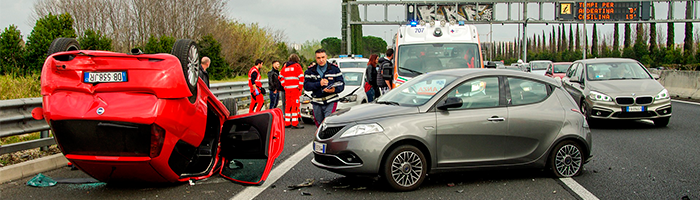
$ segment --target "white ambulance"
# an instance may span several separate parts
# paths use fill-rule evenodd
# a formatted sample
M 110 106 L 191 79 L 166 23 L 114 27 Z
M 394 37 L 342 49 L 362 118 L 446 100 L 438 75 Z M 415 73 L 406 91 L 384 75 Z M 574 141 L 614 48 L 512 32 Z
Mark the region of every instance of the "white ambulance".
M 412 21 L 407 25 L 403 25 L 398 29 L 398 33 L 395 37 L 396 44 L 395 48 L 393 84 L 397 87 L 412 78 L 421 74 L 445 69 L 464 68 L 483 68 L 484 66 L 479 37 L 476 27 L 472 25 L 465 25 L 464 22 L 452 23 L 444 21 L 434 21 L 429 23 Z

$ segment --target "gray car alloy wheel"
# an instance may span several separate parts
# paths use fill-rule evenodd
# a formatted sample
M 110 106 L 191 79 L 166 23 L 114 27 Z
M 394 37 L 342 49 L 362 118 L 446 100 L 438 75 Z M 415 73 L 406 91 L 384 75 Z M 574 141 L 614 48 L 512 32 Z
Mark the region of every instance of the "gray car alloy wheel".
M 188 54 L 188 60 L 187 69 L 189 73 L 188 74 L 188 80 L 191 86 L 192 85 L 196 85 L 197 81 L 198 81 L 199 69 L 199 63 L 197 47 L 195 45 L 191 45 Z
M 555 166 L 554 166 L 556 171 L 560 176 L 565 177 L 570 177 L 574 176 L 579 173 L 582 167 L 583 163 L 583 157 L 578 147 L 573 144 L 566 144 L 557 150 L 556 155 L 554 162 Z
M 418 183 L 421 178 L 423 171 L 423 163 L 419 155 L 412 151 L 403 151 L 393 158 L 391 166 L 391 175 L 394 182 L 403 187 L 409 187 L 413 186 Z

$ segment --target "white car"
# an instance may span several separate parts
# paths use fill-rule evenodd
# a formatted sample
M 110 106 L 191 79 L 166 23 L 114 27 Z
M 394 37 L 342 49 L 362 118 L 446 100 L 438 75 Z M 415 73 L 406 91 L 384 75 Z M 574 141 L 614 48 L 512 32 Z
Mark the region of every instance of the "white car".
M 547 69 L 552 66 L 552 62 L 547 60 L 538 60 L 536 61 L 531 61 L 529 62 L 531 69 L 531 73 L 540 75 L 545 76 Z
M 366 94 L 364 90 L 364 84 L 367 84 L 364 80 L 365 74 L 365 68 L 341 68 L 341 72 L 343 73 L 343 77 L 345 82 L 345 88 L 339 95 L 341 98 L 337 106 L 336 110 L 350 107 L 368 102 Z M 300 108 L 302 119 L 305 123 L 313 124 L 313 107 L 310 102 L 311 98 L 311 92 L 305 91 L 301 98 L 302 103 Z

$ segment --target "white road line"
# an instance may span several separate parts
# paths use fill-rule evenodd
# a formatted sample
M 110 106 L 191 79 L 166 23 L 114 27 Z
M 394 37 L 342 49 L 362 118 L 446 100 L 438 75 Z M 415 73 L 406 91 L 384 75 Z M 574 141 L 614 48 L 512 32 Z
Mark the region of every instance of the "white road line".
M 688 101 L 680 100 L 673 99 L 672 101 L 684 103 L 689 104 L 700 105 L 700 103 Z
M 248 186 L 242 191 L 230 199 L 237 199 L 235 200 L 243 199 L 253 199 L 263 191 L 269 187 L 274 183 L 286 173 L 294 166 L 298 163 L 311 152 L 313 141 L 299 150 L 293 155 L 272 170 L 269 175 L 265 182 L 260 186 Z
M 573 179 L 571 178 L 559 178 L 560 182 L 561 181 L 567 186 L 580 197 L 585 200 L 600 200 Z

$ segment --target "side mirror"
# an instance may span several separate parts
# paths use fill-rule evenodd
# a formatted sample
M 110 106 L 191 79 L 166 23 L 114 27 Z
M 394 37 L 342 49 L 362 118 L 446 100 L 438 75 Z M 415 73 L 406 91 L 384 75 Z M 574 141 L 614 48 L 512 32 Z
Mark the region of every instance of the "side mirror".
M 463 103 L 461 98 L 455 97 L 449 97 L 446 99 L 438 103 L 437 108 L 441 110 L 446 110 L 450 108 L 457 108 L 462 107 Z
M 577 77 L 573 76 L 575 77 L 570 77 L 569 80 L 569 82 L 580 83 L 581 83 L 579 79 L 579 77 Z
M 495 69 L 496 68 L 496 64 L 493 62 L 488 62 L 487 65 L 485 65 L 486 68 L 490 68 Z

